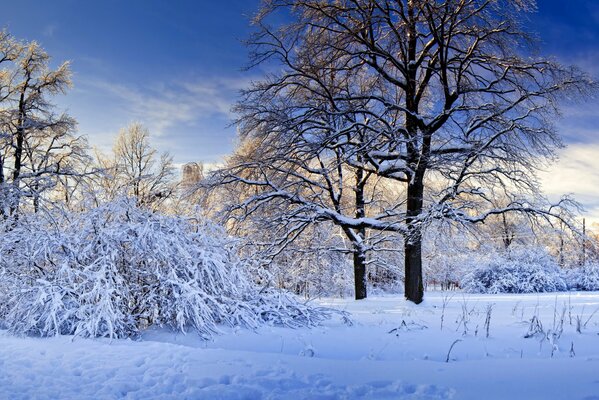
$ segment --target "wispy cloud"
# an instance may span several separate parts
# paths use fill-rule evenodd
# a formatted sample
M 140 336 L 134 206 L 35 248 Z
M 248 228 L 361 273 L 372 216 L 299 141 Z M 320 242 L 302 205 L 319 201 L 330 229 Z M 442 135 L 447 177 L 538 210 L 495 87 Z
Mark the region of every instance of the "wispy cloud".
M 155 137 L 160 149 L 170 149 L 180 163 L 195 160 L 203 160 L 218 164 L 221 156 L 231 150 L 233 134 L 226 138 L 224 129 L 228 121 L 232 121 L 234 116 L 231 112 L 232 105 L 237 101 L 239 90 L 249 86 L 251 77 L 218 77 L 155 82 L 150 85 L 116 83 L 100 79 L 86 80 L 77 85 L 90 96 L 96 97 L 105 104 L 98 105 L 96 110 L 102 110 L 114 128 L 95 129 L 91 143 L 104 144 L 106 149 L 119 128 L 134 120 L 144 123 Z M 555 200 L 564 194 L 572 194 L 585 206 L 587 218 L 599 223 L 599 130 L 594 101 L 587 104 L 568 105 L 564 110 L 565 119 L 558 124 L 568 147 L 560 151 L 558 163 L 540 175 L 543 191 Z M 213 127 L 215 119 L 223 126 Z M 173 143 L 175 135 L 177 143 Z
M 58 28 L 59 27 L 55 24 L 49 24 L 45 26 L 42 31 L 42 35 L 48 38 L 49 38 L 53 37 Z
M 213 79 L 200 80 L 193 82 L 166 82 L 156 83 L 150 86 L 127 85 L 101 80 L 91 80 L 84 84 L 93 90 L 100 91 L 113 98 L 121 106 L 121 111 L 130 116 L 130 120 L 138 120 L 149 126 L 154 134 L 159 136 L 182 125 L 193 125 L 198 119 L 219 117 L 228 119 L 232 119 L 231 108 L 236 100 L 237 92 L 246 85 L 247 80 L 219 78 Z
M 197 160 L 217 162 L 233 149 L 235 129 L 229 126 L 235 117 L 230 110 L 239 97 L 239 91 L 250 84 L 251 77 L 236 76 L 154 81 L 152 84 L 115 82 L 95 77 L 80 77 L 72 95 L 63 105 L 79 120 L 81 133 L 88 136 L 92 145 L 96 145 L 104 151 L 108 151 L 119 129 L 133 121 L 138 121 L 148 127 L 153 137 L 152 141 L 157 148 L 171 152 L 179 163 Z

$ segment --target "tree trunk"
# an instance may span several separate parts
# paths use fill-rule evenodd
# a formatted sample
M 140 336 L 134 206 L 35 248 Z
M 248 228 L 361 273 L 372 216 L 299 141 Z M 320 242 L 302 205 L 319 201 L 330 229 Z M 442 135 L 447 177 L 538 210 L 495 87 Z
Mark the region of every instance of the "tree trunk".
M 422 241 L 420 236 L 416 239 L 406 240 L 405 249 L 405 295 L 406 299 L 418 304 L 422 302 L 424 289 L 423 289 L 422 266 Z
M 417 86 L 418 69 L 416 59 L 418 44 L 417 25 L 417 7 L 413 1 L 408 1 L 407 6 L 408 19 L 407 28 L 408 59 L 407 70 L 408 76 L 405 99 L 407 112 L 406 117 L 406 128 L 411 138 L 417 138 L 422 135 L 421 149 L 418 149 L 418 140 L 409 141 L 407 145 L 409 164 L 415 170 L 407 189 L 406 222 L 407 230 L 404 240 L 405 295 L 406 299 L 417 304 L 421 303 L 423 299 L 422 258 L 422 228 L 417 218 L 422 212 L 423 205 L 424 177 L 430 151 L 430 136 L 423 132 L 419 132 L 418 122 L 415 116 L 419 114 L 418 84 Z
M 15 150 L 14 157 L 13 179 L 12 184 L 14 188 L 13 195 L 10 199 L 10 215 L 11 215 L 18 219 L 18 214 L 19 206 L 21 201 L 20 190 L 20 174 L 22 166 L 22 155 L 23 149 L 24 135 L 23 128 L 20 126 L 17 129 Z M 19 125 L 23 124 L 19 120 Z
M 354 267 L 355 291 L 355 299 L 359 300 L 363 299 L 367 297 L 366 274 L 366 255 L 361 246 L 354 247 L 354 255 L 353 259 Z
M 27 89 L 29 81 L 29 77 L 26 81 L 24 86 L 21 90 L 18 109 L 19 111 L 16 130 L 16 143 L 14 155 L 13 182 L 18 188 L 18 182 L 21 171 L 22 165 L 22 156 L 24 143 L 25 129 L 24 125 L 26 120 L 25 97 L 25 92 Z
M 40 201 L 39 200 L 38 186 L 39 185 L 36 184 L 32 185 L 33 197 L 33 201 L 34 213 L 38 213 L 39 211 L 39 205 Z
M 16 199 L 11 198 L 12 203 L 10 206 L 10 214 L 18 218 L 16 214 L 18 211 L 20 203 L 20 177 L 22 166 L 22 160 L 24 145 L 25 130 L 24 125 L 26 120 L 25 101 L 25 92 L 27 88 L 29 80 L 28 78 L 21 92 L 19 103 L 19 115 L 17 123 L 16 138 L 16 144 L 14 154 L 13 182 L 12 183 L 15 189 L 15 195 Z
M 364 228 L 356 229 L 356 233 L 360 241 L 359 243 L 354 242 L 354 261 L 355 299 L 358 300 L 363 299 L 367 297 L 367 291 L 366 258 L 366 252 L 364 246 L 364 241 L 366 237 L 366 231 Z M 355 177 L 356 181 L 355 196 L 355 217 L 358 219 L 365 217 L 365 186 L 366 182 L 363 169 L 361 168 L 357 168 Z M 358 162 L 363 162 L 362 157 L 359 153 L 358 158 Z
M 22 166 L 22 157 L 24 137 L 23 127 L 18 127 L 16 135 L 16 143 L 14 157 L 13 182 L 17 186 Z
M 405 268 L 405 295 L 406 299 L 417 304 L 422 303 L 424 290 L 423 286 L 422 263 L 422 231 L 419 222 L 414 219 L 421 214 L 423 205 L 423 196 L 424 188 L 423 179 L 418 178 L 408 185 L 407 202 L 407 218 L 408 234 L 405 238 L 404 242 L 405 260 L 404 258 Z

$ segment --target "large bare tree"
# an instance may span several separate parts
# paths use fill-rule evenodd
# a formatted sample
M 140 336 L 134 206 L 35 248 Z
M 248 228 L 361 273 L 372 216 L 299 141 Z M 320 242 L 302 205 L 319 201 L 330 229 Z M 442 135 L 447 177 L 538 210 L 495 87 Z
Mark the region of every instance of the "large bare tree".
M 325 220 L 341 226 L 355 248 L 356 298 L 366 297 L 361 259 L 368 248 L 363 246 L 367 231 L 398 232 L 404 240 L 405 298 L 420 304 L 423 298 L 422 241 L 425 227 L 433 219 L 447 218 L 464 223 L 483 223 L 488 217 L 508 213 L 532 213 L 542 217 L 560 216 L 553 206 L 540 207 L 544 200 L 538 190 L 536 171 L 553 158 L 561 143 L 554 126 L 561 99 L 588 93 L 596 85 L 575 67 L 567 67 L 536 54 L 532 37 L 523 28 L 523 16 L 536 8 L 533 0 L 268 0 L 255 20 L 260 30 L 251 40 L 254 64 L 266 64 L 274 72 L 248 90 L 238 107 L 241 139 L 255 144 L 253 156 L 218 173 L 220 183 L 244 185 L 251 188 L 236 210 L 245 213 L 283 203 L 285 214 L 275 216 L 278 222 L 287 227 L 286 238 L 292 238 L 303 224 Z M 382 208 L 370 207 L 362 189 L 370 179 L 396 189 L 397 197 Z M 289 23 L 273 27 L 268 24 L 280 12 Z M 494 206 L 497 197 L 510 199 L 500 207 Z M 343 199 L 351 194 L 354 200 L 350 206 Z

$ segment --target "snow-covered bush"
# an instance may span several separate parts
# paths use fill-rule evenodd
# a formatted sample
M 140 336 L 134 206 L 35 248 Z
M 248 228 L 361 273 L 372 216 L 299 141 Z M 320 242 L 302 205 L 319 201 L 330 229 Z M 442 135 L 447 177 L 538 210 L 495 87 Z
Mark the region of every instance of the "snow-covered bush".
M 484 293 L 529 293 L 562 291 L 567 290 L 567 286 L 554 259 L 544 250 L 538 248 L 516 248 L 505 254 L 498 254 L 491 261 L 480 266 L 468 274 L 462 282 L 462 286 L 467 292 Z
M 162 215 L 138 208 L 133 201 L 122 199 L 68 218 L 56 219 L 51 224 L 34 217 L 24 218 L 0 235 L 0 318 L 12 332 L 45 336 L 60 334 L 72 334 L 87 337 L 128 337 L 151 325 L 168 326 L 181 331 L 193 329 L 206 338 L 217 332 L 219 325 L 253 327 L 268 323 L 290 326 L 316 325 L 331 315 L 329 310 L 306 306 L 288 294 L 266 287 L 258 287 L 247 273 L 248 265 L 237 257 L 236 243 L 217 226 L 209 222 Z
M 584 291 L 599 291 L 599 264 L 593 263 L 577 268 L 568 270 L 566 274 L 566 278 L 569 288 Z

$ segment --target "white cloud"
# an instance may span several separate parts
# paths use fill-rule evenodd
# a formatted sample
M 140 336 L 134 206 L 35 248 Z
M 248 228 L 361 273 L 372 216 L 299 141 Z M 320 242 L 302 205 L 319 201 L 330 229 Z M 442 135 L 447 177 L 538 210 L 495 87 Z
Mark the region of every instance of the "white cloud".
M 80 81 L 78 86 L 102 101 L 112 103 L 104 107 L 104 112 L 114 129 L 100 128 L 94 111 L 94 120 L 86 123 L 86 127 L 93 127 L 92 143 L 108 149 L 118 128 L 133 120 L 143 122 L 157 138 L 157 143 L 168 148 L 169 131 L 185 129 L 188 133 L 197 129 L 199 133 L 206 134 L 208 127 L 204 122 L 216 119 L 223 120 L 232 120 L 231 107 L 238 98 L 238 91 L 249 86 L 251 79 L 231 77 L 229 78 L 203 78 L 166 82 L 160 82 L 145 86 L 116 83 L 105 80 L 92 80 Z M 565 194 L 572 194 L 585 206 L 587 218 L 595 222 L 599 222 L 599 147 L 597 131 L 592 123 L 572 125 L 568 121 L 590 121 L 593 114 L 591 105 L 568 106 L 564 111 L 567 119 L 560 124 L 568 141 L 575 139 L 588 142 L 571 144 L 560 152 L 558 162 L 540 175 L 543 191 L 554 200 Z M 198 156 L 181 156 L 179 147 L 173 154 L 179 160 L 203 159 L 216 164 L 230 146 L 231 137 L 215 137 L 209 151 L 203 139 L 187 139 L 183 150 Z M 96 106 L 96 111 L 103 108 Z M 569 133 L 568 125 L 572 127 Z
M 575 199 L 582 203 L 585 208 L 585 216 L 592 222 L 599 222 L 599 143 L 594 143 L 590 144 L 571 144 L 560 152 L 559 157 L 559 161 L 553 165 L 545 172 L 540 175 L 543 190 L 550 198 L 555 199 L 565 194 L 570 194 L 574 195 Z
M 43 36 L 50 38 L 54 36 L 55 33 L 58 28 L 58 26 L 54 24 L 49 24 L 44 27 L 42 32 Z
M 238 91 L 250 82 L 246 80 L 221 78 L 213 79 L 208 78 L 189 82 L 165 82 L 155 83 L 149 86 L 131 85 L 110 82 L 105 80 L 89 80 L 84 85 L 111 97 L 119 104 L 120 111 L 129 116 L 129 120 L 140 121 L 149 127 L 152 133 L 158 136 L 165 134 L 171 129 L 177 128 L 183 125 L 194 125 L 198 120 L 219 117 L 232 120 L 231 108 L 237 98 Z
M 149 129 L 152 136 L 152 144 L 161 151 L 169 151 L 175 158 L 176 162 L 183 163 L 193 161 L 219 162 L 234 149 L 235 129 L 230 124 L 235 118 L 230 109 L 239 98 L 239 90 L 249 87 L 252 77 L 236 76 L 218 77 L 202 77 L 162 80 L 155 80 L 151 82 L 111 81 L 98 75 L 78 76 L 76 86 L 69 96 L 57 99 L 60 108 L 66 110 L 78 120 L 80 133 L 88 137 L 91 144 L 106 152 L 110 151 L 114 139 L 120 129 L 133 121 L 141 122 Z M 103 76 L 110 76 L 115 74 L 106 72 Z

